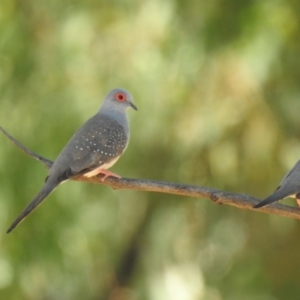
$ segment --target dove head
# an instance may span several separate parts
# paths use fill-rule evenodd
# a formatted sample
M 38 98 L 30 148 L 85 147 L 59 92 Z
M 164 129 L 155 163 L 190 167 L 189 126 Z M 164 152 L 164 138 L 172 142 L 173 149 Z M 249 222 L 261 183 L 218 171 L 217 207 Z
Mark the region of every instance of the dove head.
M 99 112 L 111 114 L 121 112 L 125 112 L 127 108 L 131 107 L 132 108 L 136 110 L 137 110 L 137 108 L 133 103 L 133 98 L 129 92 L 123 89 L 118 88 L 112 90 L 105 96 L 104 101 L 101 107 Z

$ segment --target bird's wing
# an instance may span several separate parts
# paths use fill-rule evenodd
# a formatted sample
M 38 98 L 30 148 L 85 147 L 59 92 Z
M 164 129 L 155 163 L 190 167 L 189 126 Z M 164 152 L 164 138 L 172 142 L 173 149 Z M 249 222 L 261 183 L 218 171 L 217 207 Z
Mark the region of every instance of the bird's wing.
M 114 160 L 124 152 L 128 143 L 128 138 L 123 127 L 117 122 L 106 116 L 101 116 L 101 118 L 96 115 L 87 121 L 74 135 L 62 151 L 53 165 L 49 172 L 50 177 L 54 172 L 60 182 L 68 179 L 77 175 L 86 173 L 95 169 Z

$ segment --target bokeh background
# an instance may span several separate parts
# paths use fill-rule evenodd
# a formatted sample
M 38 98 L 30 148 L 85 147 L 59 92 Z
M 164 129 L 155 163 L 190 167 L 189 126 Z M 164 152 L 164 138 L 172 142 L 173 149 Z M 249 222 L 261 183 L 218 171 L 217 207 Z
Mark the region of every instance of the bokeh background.
M 261 199 L 274 190 L 284 175 L 300 157 L 300 2 L 289 0 L 225 0 L 203 1 L 193 0 L 95 1 L 91 0 L 45 1 L 1 0 L 0 5 L 0 124 L 26 146 L 47 158 L 54 159 L 76 129 L 97 111 L 106 92 L 114 87 L 124 87 L 132 93 L 139 112 L 129 111 L 132 134 L 129 148 L 112 170 L 126 177 L 163 180 L 205 186 L 238 193 L 247 193 Z M 0 135 L 0 299 L 39 299 L 180 300 L 274 300 L 299 298 L 300 258 L 300 223 L 296 220 L 214 204 L 209 200 L 133 191 L 115 191 L 108 187 L 70 181 L 60 187 L 27 219 L 10 235 L 4 234 L 10 223 L 39 190 L 47 173 L 43 165 L 21 153 L 4 135 Z M 288 205 L 295 205 L 294 200 L 284 200 Z

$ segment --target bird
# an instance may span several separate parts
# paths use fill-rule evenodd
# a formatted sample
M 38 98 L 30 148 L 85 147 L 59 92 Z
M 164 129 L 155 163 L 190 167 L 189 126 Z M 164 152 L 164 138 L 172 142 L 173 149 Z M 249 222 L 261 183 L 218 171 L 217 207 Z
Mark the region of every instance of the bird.
M 275 202 L 287 197 L 292 197 L 296 198 L 298 204 L 300 207 L 300 159 L 294 166 L 285 176 L 282 180 L 279 186 L 275 191 L 275 192 L 254 206 L 252 207 L 255 208 L 260 208 L 266 205 L 268 205 Z
M 46 177 L 44 185 L 39 192 L 27 206 L 13 222 L 6 232 L 9 233 L 41 203 L 52 191 L 62 183 L 76 176 L 81 175 L 88 177 L 88 178 L 100 174 L 105 175 L 101 179 L 102 182 L 109 176 L 117 178 L 122 178 L 118 175 L 107 170 L 113 166 L 123 153 L 127 147 L 129 141 L 130 135 L 129 123 L 126 111 L 129 108 L 137 109 L 133 102 L 133 98 L 129 92 L 121 88 L 117 88 L 110 91 L 105 97 L 101 107 L 96 114 L 84 123 L 74 134 L 58 156 L 49 170 L 48 176 Z

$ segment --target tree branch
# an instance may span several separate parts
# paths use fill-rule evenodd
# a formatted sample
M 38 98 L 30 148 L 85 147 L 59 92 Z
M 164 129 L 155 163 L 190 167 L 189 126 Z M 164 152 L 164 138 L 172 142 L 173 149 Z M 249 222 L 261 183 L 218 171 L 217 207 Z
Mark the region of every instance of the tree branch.
M 103 182 L 101 180 L 102 175 L 99 175 L 89 178 L 82 176 L 78 176 L 71 179 L 72 180 L 88 182 L 96 184 L 104 184 L 110 186 L 114 189 L 128 189 L 142 191 L 165 193 L 193 197 L 198 197 L 207 198 L 218 204 L 225 204 L 237 207 L 238 208 L 273 214 L 283 216 L 300 220 L 300 209 L 298 208 L 282 205 L 277 203 L 263 207 L 258 210 L 251 208 L 258 203 L 258 199 L 245 194 L 236 194 L 205 187 L 182 184 L 161 181 L 151 180 L 145 180 L 126 178 L 117 179 L 110 177 Z M 48 169 L 52 166 L 53 162 L 39 155 L 28 149 L 15 139 L 6 131 L 0 126 L 0 130 L 8 137 L 10 141 L 14 144 L 26 154 L 35 159 L 43 163 Z

